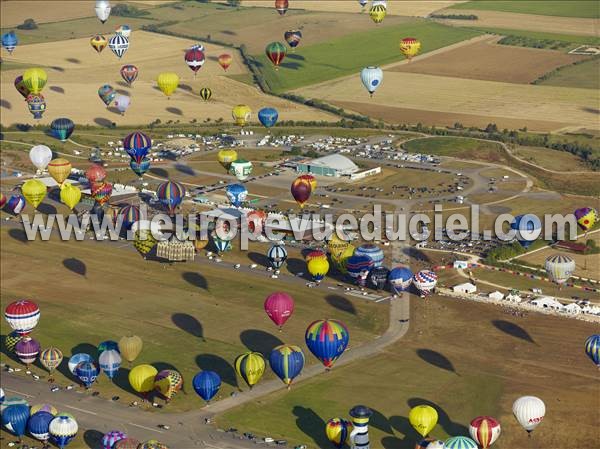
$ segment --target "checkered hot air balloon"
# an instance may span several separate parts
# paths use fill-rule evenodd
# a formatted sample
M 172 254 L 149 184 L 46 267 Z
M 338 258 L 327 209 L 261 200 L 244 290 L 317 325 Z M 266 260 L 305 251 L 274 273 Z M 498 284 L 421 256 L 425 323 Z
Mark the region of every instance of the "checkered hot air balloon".
M 436 286 L 438 277 L 436 273 L 432 271 L 428 270 L 422 270 L 415 274 L 413 278 L 413 283 L 420 293 L 422 297 L 427 296 L 432 293 Z
M 118 430 L 113 430 L 106 433 L 102 438 L 101 443 L 102 449 L 113 449 L 115 444 L 119 441 L 123 440 L 127 438 L 126 434 Z
M 151 138 L 142 132 L 136 131 L 126 136 L 123 140 L 123 146 L 125 150 L 132 160 L 136 161 L 139 165 L 145 157 L 146 157 L 152 146 L 152 142 Z
M 15 346 L 14 352 L 22 363 L 28 366 L 36 360 L 40 352 L 40 343 L 36 340 L 28 336 L 24 336 Z
M 168 181 L 160 184 L 156 192 L 158 198 L 161 203 L 168 211 L 170 215 L 174 214 L 177 208 L 182 202 L 185 196 L 186 190 L 179 182 Z
M 487 416 L 481 416 L 472 420 L 469 427 L 469 432 L 473 440 L 480 445 L 482 449 L 486 449 L 492 445 L 498 438 L 501 432 L 501 427 L 499 422 L 494 418 Z
M 125 54 L 129 47 L 129 40 L 124 36 L 120 34 L 117 34 L 110 38 L 108 46 L 119 59 Z
M 154 387 L 167 401 L 167 402 L 171 400 L 177 392 L 181 390 L 183 386 L 183 378 L 179 372 L 172 370 L 168 369 L 160 371 L 155 377 L 154 382 Z
M 194 72 L 195 77 L 197 73 L 204 64 L 205 62 L 205 53 L 198 48 L 190 48 L 185 52 L 184 59 L 189 68 Z
M 5 318 L 11 328 L 21 336 L 27 336 L 38 324 L 40 317 L 40 310 L 37 304 L 30 300 L 25 299 L 13 302 L 8 305 L 5 310 Z
M 325 319 L 315 321 L 308 326 L 305 333 L 305 341 L 307 346 L 311 352 L 327 369 L 331 369 L 336 360 L 344 353 L 349 341 L 349 333 L 347 327 L 341 321 Z

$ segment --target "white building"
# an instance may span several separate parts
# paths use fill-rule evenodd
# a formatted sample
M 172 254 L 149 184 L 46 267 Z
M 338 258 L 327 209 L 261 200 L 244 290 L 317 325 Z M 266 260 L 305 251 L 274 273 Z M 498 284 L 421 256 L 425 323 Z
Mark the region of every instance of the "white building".
M 564 312 L 569 314 L 576 315 L 581 313 L 582 311 L 581 307 L 577 304 L 575 303 L 571 303 L 569 304 L 564 306 L 563 309 Z
M 458 261 L 454 261 L 453 266 L 454 269 L 467 269 L 468 267 L 468 261 L 464 261 L 456 260 Z
M 542 308 L 547 308 L 555 310 L 562 310 L 564 305 L 552 297 L 546 296 L 543 296 L 536 298 L 529 303 L 535 306 Z
M 508 294 L 505 299 L 508 301 L 516 303 L 521 303 L 522 301 L 522 297 L 517 294 L 516 294 L 510 293 L 512 294 Z
M 477 287 L 473 284 L 468 282 L 461 284 L 457 285 L 452 288 L 455 293 L 471 294 L 476 293 L 477 289 Z
M 494 300 L 503 300 L 504 298 L 504 294 L 499 291 L 495 291 L 493 292 L 488 294 L 488 298 Z

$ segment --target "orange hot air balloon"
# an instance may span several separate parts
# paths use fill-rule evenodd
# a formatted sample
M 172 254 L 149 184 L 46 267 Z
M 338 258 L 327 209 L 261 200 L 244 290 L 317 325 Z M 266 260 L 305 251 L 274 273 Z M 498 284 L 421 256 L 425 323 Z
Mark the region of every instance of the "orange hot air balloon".
M 287 0 L 275 0 L 275 8 L 279 14 L 283 16 L 287 11 L 289 7 L 289 1 Z
M 225 71 L 229 68 L 232 63 L 233 59 L 233 57 L 229 54 L 224 53 L 226 54 L 220 54 L 218 58 L 218 62 Z
M 50 175 L 58 184 L 60 187 L 71 173 L 72 166 L 71 162 L 66 159 L 62 158 L 56 158 L 49 163 L 47 167 Z

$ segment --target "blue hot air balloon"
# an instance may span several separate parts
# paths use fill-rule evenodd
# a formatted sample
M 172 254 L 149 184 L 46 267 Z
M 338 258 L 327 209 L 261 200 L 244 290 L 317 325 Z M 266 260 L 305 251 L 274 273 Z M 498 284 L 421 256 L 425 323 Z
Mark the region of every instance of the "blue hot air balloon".
M 96 381 L 99 371 L 97 365 L 92 361 L 87 362 L 82 362 L 77 365 L 75 369 L 75 373 L 77 377 L 87 389 Z
M 69 370 L 75 377 L 76 375 L 76 367 L 82 362 L 89 362 L 93 361 L 93 357 L 90 355 L 86 353 L 78 353 L 73 355 L 69 358 L 68 365 Z
M 585 351 L 588 356 L 599 369 L 600 367 L 600 334 L 594 334 L 587 339 L 585 343 Z
M 139 177 L 141 177 L 147 172 L 150 167 L 150 159 L 146 157 L 144 157 L 139 164 L 136 160 L 132 159 L 130 162 L 130 167 L 133 172 Z
M 20 439 L 24 435 L 29 417 L 29 406 L 25 404 L 17 404 L 15 405 L 11 405 L 5 408 L 2 413 L 2 424 L 10 431 Z
M 7 201 L 6 206 L 7 210 L 11 212 L 12 214 L 17 215 L 22 211 L 26 204 L 25 198 L 21 195 L 17 194 L 13 194 Z
M 279 269 L 285 262 L 288 256 L 286 249 L 280 245 L 274 244 L 269 250 L 267 255 L 270 265 L 275 269 Z
M 137 164 L 141 164 L 143 160 L 146 156 L 150 150 L 152 146 L 152 140 L 147 135 L 141 132 L 137 131 L 126 136 L 123 140 L 123 146 L 126 152 Z
M 367 278 L 374 265 L 373 260 L 369 256 L 365 255 L 359 255 L 355 254 L 346 259 L 346 269 L 349 277 L 353 280 L 360 286 L 365 286 Z
M 68 445 L 78 432 L 78 425 L 75 419 L 71 415 L 64 413 L 56 416 L 50 423 L 49 430 L 52 441 L 61 449 Z
M 49 428 L 50 422 L 54 419 L 54 415 L 46 411 L 38 411 L 30 417 L 27 426 L 27 431 L 36 439 L 43 442 L 47 442 L 50 436 L 49 432 Z
M 99 359 L 99 366 L 102 371 L 112 380 L 117 373 L 121 366 L 122 359 L 120 354 L 117 349 L 107 349 L 100 354 Z
M 2 36 L 1 41 L 2 47 L 4 47 L 11 55 L 14 50 L 18 44 L 19 41 L 14 31 L 9 31 L 11 32 L 4 33 Z
M 337 320 L 327 320 L 318 320 L 310 324 L 307 328 L 305 334 L 305 343 L 313 355 L 320 360 L 327 369 L 331 369 L 336 360 L 344 353 L 349 341 L 349 333 L 345 324 Z
M 207 402 L 208 402 L 216 395 L 219 390 L 221 385 L 221 381 L 220 377 L 216 372 L 212 371 L 202 371 L 194 376 L 192 383 L 194 389 L 199 396 Z
M 524 248 L 528 248 L 540 235 L 542 226 L 540 219 L 535 215 L 531 214 L 517 215 L 510 225 L 511 229 L 516 231 L 516 239 Z
M 407 290 L 412 282 L 413 274 L 411 270 L 407 267 L 394 267 L 390 272 L 388 278 L 390 284 L 394 293 L 398 294 L 402 292 Z
M 212 236 L 214 245 L 217 250 L 218 253 L 222 253 L 231 250 L 232 246 L 231 244 L 231 240 L 224 240 L 220 238 L 216 235 L 216 234 Z
M 371 258 L 375 267 L 382 266 L 384 259 L 384 255 L 383 250 L 376 245 L 368 243 L 370 244 L 365 244 L 360 246 L 355 250 L 354 255 L 365 255 Z
M 278 119 L 278 112 L 275 108 L 266 107 L 268 108 L 263 108 L 259 110 L 258 114 L 258 118 L 260 122 L 265 128 L 269 128 L 273 127 L 276 123 Z
M 57 118 L 51 122 L 50 128 L 51 130 L 51 134 L 56 138 L 64 142 L 72 135 L 75 125 L 71 119 L 65 118 Z
M 98 355 L 101 355 L 103 351 L 110 350 L 115 350 L 119 351 L 117 342 L 112 340 L 107 340 L 98 344 L 97 351 L 98 349 Z
M 305 360 L 303 352 L 298 346 L 290 345 L 281 345 L 274 348 L 271 352 L 269 359 L 269 363 L 272 370 L 289 388 L 294 378 L 298 376 L 303 369 Z
M 244 185 L 240 184 L 232 184 L 226 187 L 226 192 L 227 196 L 232 205 L 236 207 L 239 207 L 246 201 L 247 197 L 248 191 Z

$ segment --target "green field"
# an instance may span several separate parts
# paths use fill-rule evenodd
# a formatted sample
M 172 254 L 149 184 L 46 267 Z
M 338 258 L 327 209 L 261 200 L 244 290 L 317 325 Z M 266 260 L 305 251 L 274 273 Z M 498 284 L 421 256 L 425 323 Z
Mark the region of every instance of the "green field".
M 536 84 L 593 89 L 600 90 L 600 58 L 594 58 L 594 59 L 577 64 L 565 66 L 551 72 L 536 82 Z
M 492 34 L 522 38 L 520 45 L 524 46 L 539 45 L 539 42 L 550 41 L 560 41 L 571 45 L 566 45 L 564 48 L 565 51 L 569 51 L 577 46 L 587 44 L 592 45 L 596 45 L 600 44 L 600 37 L 553 33 L 537 31 L 518 30 L 487 27 L 474 27 L 479 31 Z
M 467 138 L 443 137 L 433 137 L 431 138 L 416 139 L 404 143 L 402 147 L 409 152 L 431 154 L 441 156 L 445 156 L 486 161 L 500 161 L 504 152 L 498 143 Z
M 561 152 L 546 148 L 532 147 L 517 147 L 513 152 L 516 156 L 540 166 L 551 170 L 562 171 L 584 171 L 589 169 L 583 163 L 581 159 L 576 156 L 566 152 Z
M 555 0 L 509 0 L 505 1 L 487 0 L 477 0 L 451 5 L 451 9 L 482 10 L 499 11 L 516 13 L 529 14 L 570 17 L 591 18 L 600 18 L 600 10 L 596 1 L 584 0 L 568 0 L 563 1 Z

